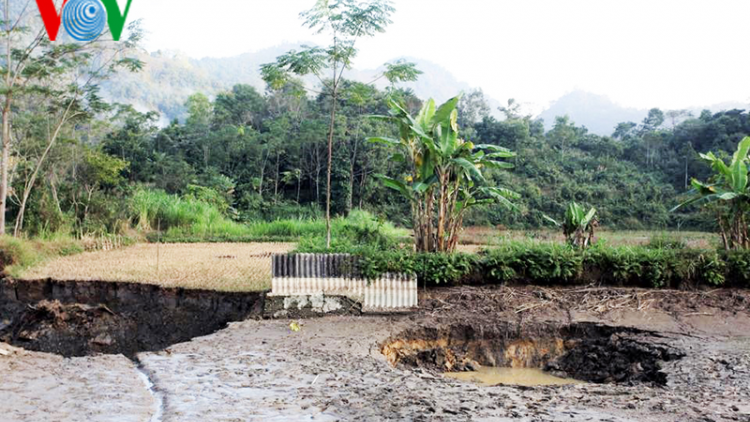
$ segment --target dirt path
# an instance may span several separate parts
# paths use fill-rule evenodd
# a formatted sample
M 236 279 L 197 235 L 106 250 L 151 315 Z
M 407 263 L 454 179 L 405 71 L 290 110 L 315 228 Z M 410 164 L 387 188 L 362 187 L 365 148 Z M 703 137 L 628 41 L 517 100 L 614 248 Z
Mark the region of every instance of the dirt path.
M 405 316 L 333 317 L 303 321 L 301 332 L 290 331 L 288 321 L 245 321 L 231 324 L 226 330 L 154 353 L 140 353 L 138 359 L 164 399 L 162 421 L 372 421 L 395 420 L 434 421 L 571 421 L 750 421 L 750 318 L 747 313 L 725 308 L 736 296 L 695 303 L 695 298 L 666 299 L 644 311 L 638 311 L 638 303 L 595 313 L 585 306 L 561 306 L 562 300 L 521 312 L 516 310 L 560 296 L 563 292 L 521 289 L 512 292 L 496 289 L 443 290 L 426 295 L 421 312 Z M 686 352 L 684 359 L 665 364 L 669 384 L 664 388 L 641 385 L 583 385 L 535 388 L 481 387 L 452 380 L 424 370 L 390 366 L 380 352 L 382 342 L 414 326 L 438 326 L 458 319 L 490 324 L 494 321 L 596 321 L 658 330 L 663 341 Z M 149 421 L 156 403 L 128 359 L 117 355 L 69 359 L 41 353 L 16 352 L 0 358 L 0 413 L 9 421 L 44 420 L 67 420 Z M 590 298 L 591 309 L 604 297 L 598 293 L 598 299 Z M 624 303 L 621 294 L 613 303 Z M 505 300 L 499 307 L 494 300 Z

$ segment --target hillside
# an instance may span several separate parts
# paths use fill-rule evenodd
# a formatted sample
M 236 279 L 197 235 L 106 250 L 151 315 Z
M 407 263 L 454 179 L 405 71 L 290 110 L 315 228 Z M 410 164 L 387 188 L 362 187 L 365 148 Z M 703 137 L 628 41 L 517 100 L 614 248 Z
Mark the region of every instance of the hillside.
M 611 135 L 618 123 L 630 121 L 635 122 L 641 122 L 646 116 L 649 111 L 623 107 L 611 101 L 608 97 L 577 90 L 563 96 L 554 102 L 538 116 L 544 120 L 546 129 L 551 129 L 557 116 L 568 115 L 575 124 L 587 127 L 591 132 L 602 135 Z
M 553 127 L 556 117 L 566 115 L 578 125 L 586 127 L 590 132 L 607 137 L 612 134 L 617 124 L 624 122 L 631 122 L 640 123 L 648 115 L 648 110 L 621 106 L 613 101 L 609 97 L 580 90 L 575 90 L 561 97 L 555 101 L 537 117 L 544 119 L 545 127 L 548 131 Z M 694 116 L 699 116 L 702 110 L 707 109 L 714 113 L 724 110 L 739 109 L 748 109 L 750 105 L 737 102 L 724 102 L 718 104 L 690 107 L 686 108 Z M 671 122 L 665 122 L 666 126 L 671 127 Z
M 161 115 L 161 126 L 176 118 L 183 119 L 185 114 L 184 104 L 189 95 L 199 92 L 212 96 L 239 83 L 252 85 L 262 93 L 265 89 L 265 84 L 260 76 L 259 68 L 261 64 L 270 62 L 283 53 L 299 46 L 288 44 L 228 58 L 213 58 L 193 59 L 179 52 L 159 51 L 150 54 L 143 52 L 139 57 L 145 64 L 144 69 L 136 74 L 124 73 L 102 85 L 105 99 L 115 102 L 130 104 L 140 111 L 158 111 Z M 473 89 L 469 84 L 459 81 L 447 70 L 429 61 L 413 58 L 404 59 L 416 63 L 418 68 L 423 72 L 418 81 L 401 85 L 411 89 L 421 98 L 433 97 L 440 102 L 447 100 L 459 92 Z M 363 82 L 371 82 L 381 69 L 372 69 L 360 70 L 354 69 L 345 74 L 348 78 Z M 499 102 L 489 99 L 490 104 L 495 111 Z M 378 88 L 384 88 L 387 83 L 383 80 L 377 84 Z M 314 84 L 312 78 L 309 83 Z

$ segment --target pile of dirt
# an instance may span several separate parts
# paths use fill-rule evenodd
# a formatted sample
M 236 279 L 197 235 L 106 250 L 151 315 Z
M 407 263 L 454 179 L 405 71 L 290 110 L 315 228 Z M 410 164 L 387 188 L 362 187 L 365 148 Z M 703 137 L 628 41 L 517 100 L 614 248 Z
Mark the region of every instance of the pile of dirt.
M 420 327 L 409 329 L 383 343 L 381 350 L 391 364 L 418 367 L 437 372 L 449 371 L 454 372 L 473 371 L 482 366 L 544 369 L 558 376 L 596 383 L 626 383 L 643 382 L 665 385 L 668 378 L 662 370 L 662 363 L 684 357 L 684 353 L 676 348 L 660 343 L 656 334 L 631 328 L 615 327 L 591 323 L 580 323 L 569 325 L 542 323 L 513 324 L 500 322 L 493 326 L 460 324 L 441 327 Z
M 160 350 L 170 345 L 212 333 L 225 327 L 228 322 L 261 317 L 264 297 L 262 293 L 231 293 L 178 289 L 168 289 L 142 284 L 95 282 L 22 281 L 0 280 L 0 341 L 30 350 L 55 353 L 65 356 L 83 356 L 97 353 L 134 355 L 139 352 Z

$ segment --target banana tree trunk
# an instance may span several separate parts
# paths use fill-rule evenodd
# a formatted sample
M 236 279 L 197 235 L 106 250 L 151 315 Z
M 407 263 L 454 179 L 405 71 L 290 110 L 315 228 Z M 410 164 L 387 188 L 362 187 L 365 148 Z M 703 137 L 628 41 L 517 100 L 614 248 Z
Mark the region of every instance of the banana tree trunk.
M 438 215 L 437 236 L 437 252 L 446 252 L 445 233 L 445 229 L 446 225 L 448 200 L 449 200 L 447 192 L 448 188 L 448 174 L 443 172 L 440 176 L 440 186 L 439 207 Z

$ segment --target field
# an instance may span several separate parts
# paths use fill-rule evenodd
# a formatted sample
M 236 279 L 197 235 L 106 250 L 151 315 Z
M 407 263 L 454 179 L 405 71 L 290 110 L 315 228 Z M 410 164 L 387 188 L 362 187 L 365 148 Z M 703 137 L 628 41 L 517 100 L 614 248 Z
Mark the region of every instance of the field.
M 271 264 L 270 254 L 287 252 L 293 249 L 294 243 L 241 243 L 179 244 L 147 244 L 143 243 L 117 250 L 90 252 L 53 259 L 24 271 L 20 278 L 27 280 L 51 278 L 66 281 L 88 281 L 92 280 L 157 284 L 164 287 L 177 287 L 223 291 L 258 291 L 270 288 Z
M 164 287 L 178 287 L 224 291 L 260 291 L 270 288 L 270 254 L 293 251 L 295 243 L 142 243 L 118 250 L 89 252 L 50 259 L 16 272 L 16 278 L 30 280 L 49 278 L 62 281 L 88 281 L 92 280 L 157 284 Z M 512 231 L 481 227 L 470 227 L 463 231 L 458 251 L 468 253 L 474 253 L 510 241 L 544 242 L 565 243 L 562 234 L 553 230 L 531 231 Z M 638 246 L 661 240 L 678 241 L 690 248 L 714 248 L 719 239 L 715 234 L 697 232 L 667 233 L 639 231 L 603 231 L 598 234 L 599 241 L 611 246 Z
M 681 232 L 637 231 L 622 231 L 602 230 L 596 233 L 597 240 L 611 246 L 632 246 L 647 245 L 654 239 L 662 239 L 679 240 L 687 247 L 691 248 L 706 249 L 718 247 L 720 239 L 715 233 L 685 231 Z M 561 231 L 552 229 L 542 230 L 506 230 L 489 227 L 468 227 L 460 234 L 460 242 L 463 246 L 462 251 L 472 251 L 477 250 L 479 246 L 493 246 L 509 240 L 524 241 L 565 243 L 564 237 Z

